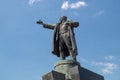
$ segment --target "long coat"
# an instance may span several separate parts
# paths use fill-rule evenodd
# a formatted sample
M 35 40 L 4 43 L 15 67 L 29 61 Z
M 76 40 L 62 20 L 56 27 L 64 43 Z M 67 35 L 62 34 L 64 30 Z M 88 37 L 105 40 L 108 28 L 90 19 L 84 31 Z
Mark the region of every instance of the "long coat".
M 44 24 L 44 28 L 47 28 L 55 30 L 54 31 L 53 36 L 53 40 L 52 53 L 57 56 L 60 57 L 60 52 L 59 48 L 60 44 L 59 45 L 60 39 L 59 33 L 60 27 L 60 23 L 58 23 L 55 25 Z M 74 49 L 74 54 L 77 55 L 77 49 L 76 42 L 74 36 L 73 28 L 78 26 L 80 24 L 77 22 L 70 22 L 70 23 L 69 22 L 70 21 L 66 21 L 67 24 L 68 22 L 69 23 L 69 25 L 69 30 L 68 28 L 70 35 L 70 39 L 72 46 L 73 51 Z M 68 50 L 67 47 L 64 46 L 65 53 L 65 57 L 66 57 L 70 55 Z

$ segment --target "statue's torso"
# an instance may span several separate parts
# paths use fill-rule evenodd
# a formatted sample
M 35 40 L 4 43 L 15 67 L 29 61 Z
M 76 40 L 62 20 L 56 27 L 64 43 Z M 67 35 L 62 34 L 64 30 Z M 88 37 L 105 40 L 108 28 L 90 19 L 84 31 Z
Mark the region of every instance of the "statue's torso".
M 69 26 L 67 22 L 63 22 L 65 23 L 60 24 L 60 32 L 59 30 L 60 34 L 63 34 L 69 31 L 69 27 L 68 29 Z

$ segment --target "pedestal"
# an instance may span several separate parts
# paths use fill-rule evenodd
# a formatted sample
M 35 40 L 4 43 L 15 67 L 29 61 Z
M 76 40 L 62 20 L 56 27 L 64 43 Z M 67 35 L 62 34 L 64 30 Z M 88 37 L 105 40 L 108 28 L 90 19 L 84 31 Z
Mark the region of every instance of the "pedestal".
M 58 62 L 57 62 L 54 67 L 54 70 L 44 75 L 43 74 L 42 80 L 104 80 L 104 77 L 96 73 L 82 67 L 81 67 L 79 62 L 72 60 L 62 60 Z
M 62 60 L 56 63 L 54 68 L 55 70 L 55 71 L 65 74 L 65 78 L 68 80 L 70 79 L 71 80 L 80 80 L 80 78 L 79 74 L 80 76 L 79 71 L 80 66 L 79 62 L 72 60 Z
M 42 80 L 65 80 L 65 74 L 60 73 L 55 71 L 52 71 L 42 76 Z

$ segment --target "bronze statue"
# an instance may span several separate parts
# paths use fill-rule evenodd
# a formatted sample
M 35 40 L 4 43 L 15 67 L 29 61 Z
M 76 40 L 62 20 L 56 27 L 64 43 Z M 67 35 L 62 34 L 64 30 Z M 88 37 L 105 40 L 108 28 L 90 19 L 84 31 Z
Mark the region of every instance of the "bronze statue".
M 78 53 L 77 54 L 77 49 L 76 42 L 74 36 L 74 31 L 73 29 L 79 26 L 79 22 L 74 22 L 71 20 L 67 20 L 67 17 L 65 16 L 61 16 L 60 18 L 60 22 L 55 25 L 46 24 L 41 21 L 42 20 L 37 21 L 37 24 L 39 24 L 43 25 L 44 28 L 46 28 L 54 30 L 53 39 L 53 48 L 52 53 L 58 56 L 58 58 L 59 56 L 61 60 L 66 60 L 64 59 L 68 56 L 70 56 L 72 60 L 76 60 L 76 57 Z

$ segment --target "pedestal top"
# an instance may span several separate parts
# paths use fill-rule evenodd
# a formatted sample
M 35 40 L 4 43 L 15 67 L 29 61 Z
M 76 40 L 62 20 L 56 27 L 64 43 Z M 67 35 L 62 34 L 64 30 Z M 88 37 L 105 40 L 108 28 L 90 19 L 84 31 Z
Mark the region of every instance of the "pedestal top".
M 74 64 L 80 65 L 80 63 L 74 60 L 60 60 L 60 61 L 56 63 L 54 67 L 61 65 L 68 64 L 68 65 L 71 64 L 76 65 Z
M 60 61 L 56 63 L 54 67 L 55 71 L 65 74 L 66 79 L 72 79 L 71 72 L 70 72 L 73 67 L 77 66 L 77 69 L 75 71 L 79 72 L 80 63 L 74 60 L 60 60 Z M 79 76 L 79 73 L 78 74 Z

